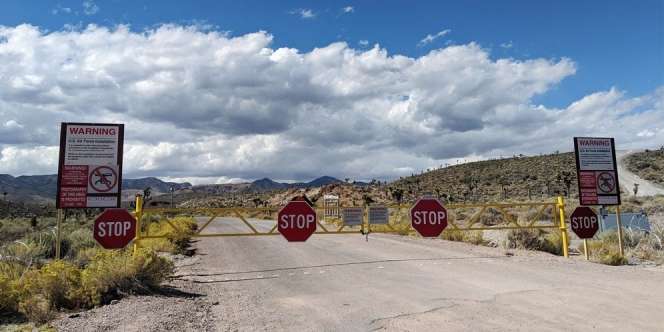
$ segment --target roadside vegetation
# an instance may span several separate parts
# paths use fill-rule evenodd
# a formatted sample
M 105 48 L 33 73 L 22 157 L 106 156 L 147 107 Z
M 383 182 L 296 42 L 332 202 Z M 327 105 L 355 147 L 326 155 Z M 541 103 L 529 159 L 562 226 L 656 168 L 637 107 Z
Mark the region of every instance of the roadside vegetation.
M 105 304 L 128 294 L 142 294 L 160 291 L 160 285 L 173 273 L 173 262 L 159 252 L 164 252 L 176 254 L 188 253 L 190 237 L 196 226 L 192 218 L 176 218 L 171 222 L 184 232 L 174 232 L 168 223 L 155 219 L 143 224 L 154 235 L 166 235 L 167 239 L 145 241 L 143 247 L 134 256 L 130 246 L 122 250 L 106 250 L 98 246 L 92 235 L 92 219 L 70 216 L 63 224 L 61 247 L 62 260 L 55 261 L 56 230 L 54 218 L 17 218 L 0 220 L 0 295 L 0 323 L 19 323 L 29 321 L 37 325 L 43 324 L 56 317 L 57 312 L 86 309 Z

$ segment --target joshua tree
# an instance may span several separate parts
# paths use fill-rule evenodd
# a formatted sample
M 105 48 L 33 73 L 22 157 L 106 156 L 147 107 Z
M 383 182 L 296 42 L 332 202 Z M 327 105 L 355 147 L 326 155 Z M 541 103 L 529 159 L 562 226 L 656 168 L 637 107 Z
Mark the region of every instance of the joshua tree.
M 634 183 L 633 192 L 635 197 L 637 195 L 638 191 L 639 185 L 638 183 Z
M 500 184 L 501 188 L 503 199 L 507 199 L 507 186 L 511 185 L 509 179 L 505 176 L 502 177 L 500 177 L 499 182 L 499 186 Z
M 478 185 L 479 181 L 479 179 L 478 179 L 471 174 L 473 173 L 466 173 L 462 179 L 462 183 L 466 185 L 467 186 L 469 195 L 472 197 L 474 192 Z
M 564 171 L 563 171 L 557 175 L 557 179 L 559 183 L 563 184 L 566 189 L 565 194 L 565 196 L 569 197 L 570 190 L 573 179 L 573 175 L 572 172 Z
M 262 200 L 259 198 L 255 198 L 252 200 L 255 206 L 255 207 L 259 207 L 260 204 L 261 206 Z
M 363 198 L 364 204 L 365 206 L 369 206 L 370 204 L 374 202 L 374 201 L 370 196 L 365 194 L 364 196 L 363 194 Z
M 400 204 L 402 200 L 403 196 L 403 190 L 399 188 L 395 189 L 391 192 L 392 197 Z
M 151 187 L 148 187 L 143 190 L 143 196 L 144 202 L 148 202 L 151 198 Z
M 6 201 L 6 197 L 8 194 L 8 192 L 3 192 L 3 200 Z

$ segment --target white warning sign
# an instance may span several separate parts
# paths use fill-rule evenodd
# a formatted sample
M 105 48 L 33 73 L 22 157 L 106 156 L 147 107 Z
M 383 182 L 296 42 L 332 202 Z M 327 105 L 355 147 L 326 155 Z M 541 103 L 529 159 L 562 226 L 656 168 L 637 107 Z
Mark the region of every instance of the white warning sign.
M 574 137 L 580 205 L 620 205 L 620 190 L 616 165 L 615 144 L 613 138 L 600 138 Z
M 61 128 L 57 194 L 56 204 L 57 208 L 119 207 L 122 177 L 122 164 L 124 129 L 124 124 L 97 124 L 75 123 L 62 123 Z

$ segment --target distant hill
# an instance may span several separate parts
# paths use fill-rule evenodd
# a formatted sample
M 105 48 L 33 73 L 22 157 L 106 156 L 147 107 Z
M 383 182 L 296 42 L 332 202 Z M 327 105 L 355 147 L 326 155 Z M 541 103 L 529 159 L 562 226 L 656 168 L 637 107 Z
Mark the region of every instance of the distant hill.
M 57 175 L 45 175 L 23 176 L 16 177 L 5 174 L 0 174 L 0 194 L 7 192 L 7 200 L 18 201 L 16 200 L 48 201 L 55 199 L 57 187 Z M 133 179 L 123 179 L 123 190 L 141 190 L 150 187 L 154 193 L 160 192 L 164 193 L 169 191 L 169 188 L 174 187 L 175 190 L 189 189 L 193 186 L 188 183 L 183 183 L 165 182 L 153 177 Z
M 260 179 L 252 182 L 250 186 L 250 190 L 259 192 L 276 190 L 280 190 L 292 188 L 306 188 L 319 187 L 331 184 L 342 183 L 342 181 L 330 176 L 322 176 L 309 182 L 287 183 L 283 183 L 274 181 L 268 178 Z
M 257 180 L 253 181 L 250 186 L 250 189 L 254 191 L 267 191 L 285 189 L 289 187 L 289 184 L 276 182 L 268 178 L 264 178 Z
M 153 177 L 146 177 L 148 178 L 130 179 L 123 179 L 123 190 L 127 189 L 134 189 L 141 190 L 150 187 L 153 192 L 157 192 L 166 193 L 170 191 L 170 187 L 177 191 L 178 190 L 188 189 L 192 188 L 192 184 L 185 182 L 186 183 L 165 182 L 157 178 Z

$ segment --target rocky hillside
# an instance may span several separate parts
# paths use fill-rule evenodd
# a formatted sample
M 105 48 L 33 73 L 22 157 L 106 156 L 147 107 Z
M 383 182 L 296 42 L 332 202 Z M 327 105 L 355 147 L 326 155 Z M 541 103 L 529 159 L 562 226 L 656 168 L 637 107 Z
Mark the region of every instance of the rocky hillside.
M 577 184 L 574 153 L 557 153 L 556 154 L 537 156 L 517 156 L 509 158 L 482 161 L 450 166 L 433 170 L 409 177 L 403 178 L 390 184 L 388 189 L 392 192 L 402 190 L 403 200 L 410 201 L 424 193 L 432 194 L 450 202 L 471 201 L 497 201 L 509 199 L 544 199 L 555 196 L 568 194 L 572 197 L 577 197 Z
M 643 179 L 662 185 L 664 185 L 664 147 L 657 150 L 646 150 L 643 152 L 635 153 L 626 157 L 625 162 L 628 169 Z
M 339 182 L 316 187 L 299 188 L 295 187 L 274 189 L 270 191 L 260 192 L 253 191 L 249 188 L 224 195 L 211 195 L 189 199 L 183 202 L 180 206 L 193 207 L 262 206 L 281 206 L 294 196 L 305 194 L 314 201 L 316 205 L 322 206 L 322 197 L 327 194 L 338 195 L 343 206 L 361 205 L 367 202 L 385 203 L 412 202 L 424 194 L 430 194 L 438 197 L 447 202 L 478 202 L 512 200 L 548 200 L 558 195 L 577 196 L 577 186 L 574 153 L 558 153 L 549 155 L 527 157 L 523 156 L 469 163 L 431 170 L 386 184 L 378 182 L 356 184 Z

